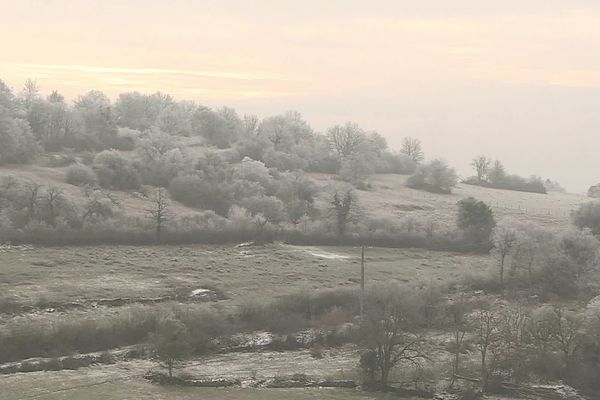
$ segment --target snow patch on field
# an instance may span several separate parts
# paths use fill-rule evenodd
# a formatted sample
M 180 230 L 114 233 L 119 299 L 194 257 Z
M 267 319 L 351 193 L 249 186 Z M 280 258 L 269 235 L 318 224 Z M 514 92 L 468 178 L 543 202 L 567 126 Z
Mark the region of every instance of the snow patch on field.
M 302 246 L 282 245 L 287 248 L 307 253 L 315 257 L 324 259 L 335 260 L 344 260 L 352 258 L 346 255 L 330 252 L 316 247 Z
M 351 257 L 338 254 L 328 252 L 318 251 L 320 252 L 314 251 L 309 251 L 309 254 L 313 255 L 313 256 L 325 259 L 348 259 Z

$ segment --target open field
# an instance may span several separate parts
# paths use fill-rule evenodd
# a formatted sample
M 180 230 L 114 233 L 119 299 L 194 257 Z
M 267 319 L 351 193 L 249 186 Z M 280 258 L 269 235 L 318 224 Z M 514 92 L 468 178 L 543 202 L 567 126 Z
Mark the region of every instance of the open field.
M 32 306 L 92 300 L 118 298 L 144 298 L 188 294 L 197 288 L 214 287 L 223 292 L 228 299 L 218 302 L 222 306 L 233 306 L 252 300 L 268 299 L 303 289 L 322 289 L 356 285 L 360 275 L 359 260 L 360 252 L 359 248 L 343 247 L 316 248 L 275 244 L 240 248 L 233 246 L 154 246 L 140 247 L 128 246 L 41 248 L 18 247 L 5 249 L 0 252 L 0 291 L 5 301 Z M 368 248 L 365 253 L 368 282 L 398 281 L 412 284 L 451 281 L 469 271 L 473 272 L 485 269 L 491 261 L 489 256 L 474 255 L 406 249 Z

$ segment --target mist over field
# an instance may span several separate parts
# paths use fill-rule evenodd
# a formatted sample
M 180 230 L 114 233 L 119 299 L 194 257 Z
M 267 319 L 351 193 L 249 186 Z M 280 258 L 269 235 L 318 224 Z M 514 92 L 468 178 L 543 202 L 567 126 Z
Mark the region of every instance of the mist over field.
M 600 400 L 600 157 L 599 69 L 600 5 L 590 1 L 371 1 L 196 1 L 0 0 L 0 349 L 0 400 L 58 399 L 271 399 Z

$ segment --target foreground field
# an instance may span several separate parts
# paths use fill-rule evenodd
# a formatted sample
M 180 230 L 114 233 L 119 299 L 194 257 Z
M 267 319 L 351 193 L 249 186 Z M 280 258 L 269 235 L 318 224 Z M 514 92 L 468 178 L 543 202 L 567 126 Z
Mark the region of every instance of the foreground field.
M 146 366 L 142 363 L 123 364 L 98 366 L 73 371 L 43 372 L 0 376 L 0 399 L 5 400 L 26 400 L 30 399 L 51 400 L 67 400 L 74 399 L 97 400 L 129 399 L 134 400 L 190 400 L 194 399 L 237 400 L 273 400 L 278 399 L 301 400 L 321 399 L 326 400 L 388 400 L 396 397 L 384 394 L 372 394 L 354 390 L 336 389 L 277 389 L 201 388 L 162 387 L 148 383 L 142 376 Z
M 125 399 L 147 400 L 162 399 L 176 400 L 207 399 L 230 400 L 287 399 L 296 400 L 321 399 L 330 400 L 345 399 L 368 400 L 384 400 L 398 397 L 384 394 L 372 394 L 354 390 L 326 388 L 318 389 L 313 388 L 297 389 L 200 388 L 166 387 L 151 384 L 142 377 L 149 371 L 156 368 L 156 364 L 150 361 L 138 360 L 134 362 L 121 362 L 110 365 L 97 365 L 73 371 L 66 370 L 28 373 L 24 374 L 0 375 L 1 400 L 21 400 L 32 399 L 55 400 L 80 399 L 92 400 Z M 328 350 L 322 359 L 317 360 L 311 357 L 308 351 L 286 352 L 257 352 L 210 355 L 188 362 L 179 372 L 206 378 L 226 376 L 243 380 L 254 378 L 270 378 L 289 375 L 292 364 L 295 373 L 299 373 L 333 377 L 339 379 L 356 379 L 356 349 L 350 348 Z
M 126 298 L 132 300 L 174 295 L 183 300 L 197 289 L 210 288 L 223 294 L 221 300 L 210 302 L 208 307 L 224 310 L 252 301 L 266 301 L 304 289 L 310 290 L 343 287 L 357 287 L 360 274 L 360 249 L 349 247 L 305 247 L 274 244 L 248 247 L 226 246 L 73 247 L 57 248 L 5 247 L 0 250 L 0 290 L 2 303 L 25 306 L 18 314 L 0 313 L 0 331 L 6 326 L 27 321 L 47 322 L 50 327 L 57 321 L 74 320 L 81 317 L 94 318 L 118 310 L 118 306 L 99 306 L 95 303 L 105 299 Z M 67 399 L 188 399 L 207 398 L 223 400 L 232 399 L 387 399 L 386 395 L 372 395 L 352 390 L 332 389 L 234 389 L 166 388 L 150 384 L 142 377 L 146 372 L 157 367 L 155 363 L 145 359 L 109 365 L 96 365 L 73 371 L 53 371 L 0 375 L 1 400 L 40 399 L 50 400 Z M 344 379 L 356 379 L 357 350 L 347 349 L 331 349 L 322 360 L 315 360 L 307 350 L 280 353 L 272 352 L 222 354 L 194 360 L 182 369 L 183 373 L 206 377 L 265 378 L 300 373 Z M 450 282 L 467 273 L 487 269 L 491 261 L 490 256 L 470 255 L 409 249 L 368 248 L 365 253 L 368 282 L 402 282 L 411 285 L 433 282 Z M 74 303 L 84 305 L 75 309 L 61 306 Z M 161 304 L 148 304 L 144 307 L 159 307 Z

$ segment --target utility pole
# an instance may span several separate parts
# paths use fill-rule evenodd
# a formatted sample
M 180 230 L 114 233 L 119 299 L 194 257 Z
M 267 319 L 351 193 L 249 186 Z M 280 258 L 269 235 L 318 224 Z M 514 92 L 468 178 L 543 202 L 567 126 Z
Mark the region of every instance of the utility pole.
M 360 316 L 361 322 L 363 321 L 364 307 L 364 288 L 365 272 L 364 265 L 365 267 L 364 258 L 364 249 L 365 251 L 364 244 L 361 248 L 361 270 L 360 291 Z

